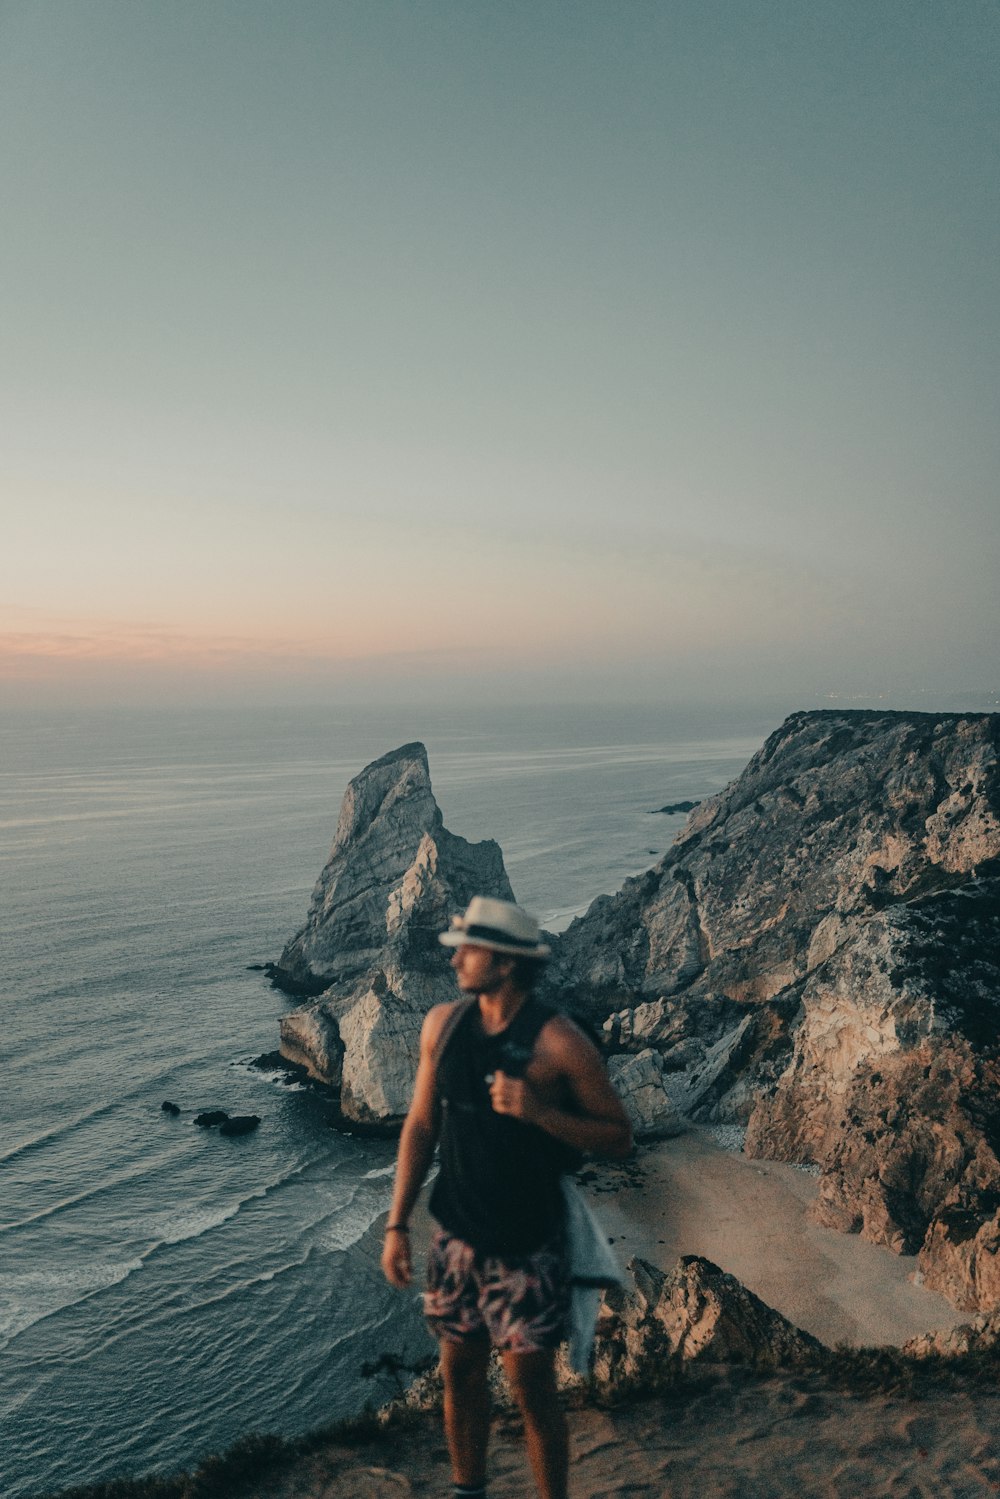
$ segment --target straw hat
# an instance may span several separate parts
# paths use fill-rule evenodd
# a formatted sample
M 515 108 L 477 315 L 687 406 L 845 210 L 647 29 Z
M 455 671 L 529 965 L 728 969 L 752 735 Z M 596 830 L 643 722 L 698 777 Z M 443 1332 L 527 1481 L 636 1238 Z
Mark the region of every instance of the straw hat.
M 447 947 L 456 948 L 470 943 L 507 954 L 542 960 L 550 955 L 550 948 L 540 940 L 540 929 L 536 920 L 514 903 L 476 895 L 471 901 L 464 915 L 453 917 L 451 929 L 441 934 L 438 940 Z

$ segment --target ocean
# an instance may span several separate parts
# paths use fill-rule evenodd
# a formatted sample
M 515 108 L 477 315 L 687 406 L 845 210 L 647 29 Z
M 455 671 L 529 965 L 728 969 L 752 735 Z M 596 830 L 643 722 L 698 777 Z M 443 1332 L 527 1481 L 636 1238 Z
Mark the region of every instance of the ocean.
M 428 1351 L 417 1295 L 392 1292 L 379 1275 L 377 1220 L 389 1203 L 394 1145 L 335 1132 L 326 1100 L 248 1065 L 277 1044 L 279 1014 L 292 1004 L 251 967 L 275 958 L 303 920 L 313 884 L 327 856 L 345 783 L 371 759 L 412 738 L 427 743 L 433 785 L 448 828 L 471 839 L 498 839 L 517 898 L 552 930 L 657 860 L 685 819 L 650 814 L 666 803 L 706 796 L 730 781 L 779 720 L 757 713 L 594 708 L 242 711 L 20 712 L 0 727 L 0 937 L 4 991 L 0 1109 L 0 1492 L 9 1499 L 128 1474 L 176 1471 L 254 1431 L 296 1435 L 386 1399 L 393 1383 L 361 1372 L 385 1350 L 412 1361 Z M 212 1108 L 262 1116 L 258 1132 L 231 1140 L 193 1126 L 194 1111 Z M 160 1109 L 168 1098 L 183 1110 L 176 1118 Z

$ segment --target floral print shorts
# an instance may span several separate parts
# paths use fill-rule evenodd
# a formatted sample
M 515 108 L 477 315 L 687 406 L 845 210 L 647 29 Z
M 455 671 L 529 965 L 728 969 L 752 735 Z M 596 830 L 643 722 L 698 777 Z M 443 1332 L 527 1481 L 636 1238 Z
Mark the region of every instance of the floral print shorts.
M 431 1332 L 439 1340 L 457 1343 L 486 1331 L 492 1344 L 499 1349 L 517 1353 L 554 1349 L 564 1338 L 570 1291 L 565 1259 L 560 1242 L 546 1244 L 530 1254 L 503 1257 L 479 1254 L 473 1247 L 439 1228 L 432 1237 L 427 1266 L 427 1289 L 424 1299 L 424 1310 Z

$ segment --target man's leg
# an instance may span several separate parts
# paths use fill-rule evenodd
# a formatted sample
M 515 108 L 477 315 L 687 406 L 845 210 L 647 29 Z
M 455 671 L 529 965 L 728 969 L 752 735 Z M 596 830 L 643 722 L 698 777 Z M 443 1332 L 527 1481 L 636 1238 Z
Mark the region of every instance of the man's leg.
M 540 1499 L 566 1499 L 568 1474 L 568 1425 L 556 1388 L 554 1350 L 540 1350 L 526 1353 L 504 1352 L 503 1357 L 504 1367 L 523 1416 L 528 1453 Z
M 440 1344 L 441 1365 L 444 1384 L 444 1422 L 455 1484 L 475 1490 L 484 1484 L 490 1420 L 490 1408 L 487 1375 L 490 1353 L 489 1339 L 485 1332 L 457 1341 L 442 1340 Z

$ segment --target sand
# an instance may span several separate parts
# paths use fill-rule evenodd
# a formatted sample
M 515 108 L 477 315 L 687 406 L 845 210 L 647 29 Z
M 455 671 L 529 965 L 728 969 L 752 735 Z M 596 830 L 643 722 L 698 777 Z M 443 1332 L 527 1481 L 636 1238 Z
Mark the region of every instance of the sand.
M 699 1253 L 733 1274 L 765 1302 L 828 1345 L 900 1344 L 919 1334 L 967 1320 L 945 1299 L 919 1286 L 916 1261 L 810 1222 L 806 1213 L 818 1190 L 815 1177 L 797 1168 L 775 1162 L 751 1160 L 720 1149 L 706 1131 L 695 1130 L 641 1153 L 636 1167 L 595 1169 L 591 1201 L 625 1260 L 636 1254 L 667 1270 L 683 1255 Z

